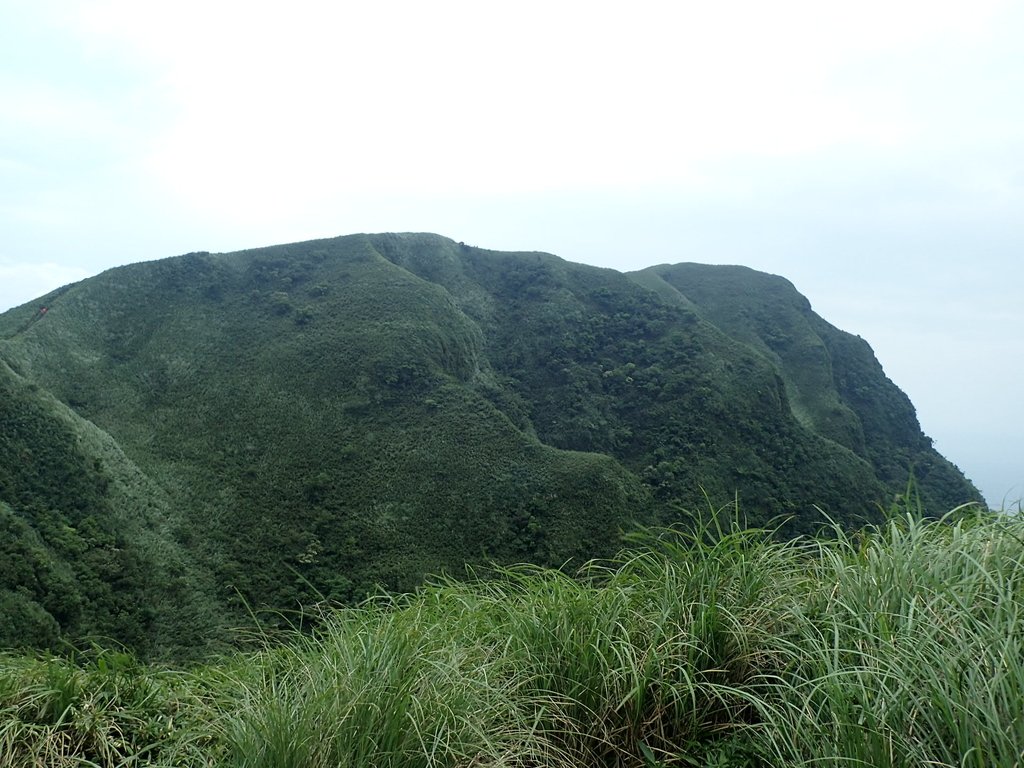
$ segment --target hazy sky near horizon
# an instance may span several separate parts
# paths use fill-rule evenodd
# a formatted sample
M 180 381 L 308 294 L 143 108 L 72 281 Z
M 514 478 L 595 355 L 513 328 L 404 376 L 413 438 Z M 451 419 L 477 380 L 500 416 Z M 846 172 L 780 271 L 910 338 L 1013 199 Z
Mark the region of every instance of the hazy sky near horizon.
M 678 261 L 742 264 L 789 278 L 828 322 L 868 339 L 889 375 L 914 401 L 924 430 L 996 505 L 1024 497 L 1024 73 L 1024 3 L 993 0 L 946 1 L 604 2 L 266 2 L 0 1 L 0 311 L 116 265 L 200 250 L 223 251 L 359 232 L 430 231 L 491 249 L 549 251 L 569 260 L 625 270 Z

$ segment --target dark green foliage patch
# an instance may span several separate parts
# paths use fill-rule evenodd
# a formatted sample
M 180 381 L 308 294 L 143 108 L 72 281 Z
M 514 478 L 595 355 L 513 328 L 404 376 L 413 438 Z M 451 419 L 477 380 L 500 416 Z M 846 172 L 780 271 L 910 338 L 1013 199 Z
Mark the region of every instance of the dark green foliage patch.
M 676 264 L 629 275 L 569 263 L 545 253 L 493 253 L 427 234 L 355 236 L 225 254 L 200 253 L 117 268 L 0 316 L 0 605 L 11 620 L 0 644 L 46 646 L 100 632 L 151 655 L 185 656 L 256 616 L 266 628 L 304 622 L 302 610 L 315 602 L 353 603 L 377 591 L 411 591 L 429 574 L 524 561 L 569 568 L 616 551 L 621 532 L 639 524 L 672 523 L 704 498 L 740 498 L 752 525 L 785 517 L 787 532 L 815 530 L 822 513 L 850 523 L 873 519 L 913 472 L 928 507 L 940 510 L 978 498 L 977 491 L 930 446 L 905 396 L 883 374 L 866 343 L 828 326 L 786 281 L 746 270 Z

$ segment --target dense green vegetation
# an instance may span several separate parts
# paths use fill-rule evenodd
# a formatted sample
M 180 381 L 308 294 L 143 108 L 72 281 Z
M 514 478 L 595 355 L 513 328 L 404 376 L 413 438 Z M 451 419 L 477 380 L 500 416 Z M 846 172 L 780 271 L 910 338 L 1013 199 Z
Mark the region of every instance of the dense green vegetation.
M 710 267 L 696 263 L 652 267 L 638 274 L 637 279 L 654 288 L 667 298 L 686 302 L 731 337 L 748 345 L 769 359 L 783 380 L 792 411 L 802 425 L 869 462 L 876 477 L 890 489 L 899 485 L 913 472 L 927 509 L 942 509 L 956 500 L 966 500 L 963 475 L 933 450 L 932 441 L 920 431 L 913 406 L 905 394 L 886 376 L 866 341 L 836 329 L 812 311 L 809 302 L 785 279 L 741 267 Z
M 190 605 L 201 596 L 191 564 L 179 549 L 159 535 L 159 527 L 147 516 L 158 495 L 139 493 L 147 487 L 139 472 L 93 427 L 0 364 L 0 647 L 54 648 L 68 638 L 100 636 L 130 645 L 141 653 L 184 655 L 205 645 L 203 637 L 186 638 L 191 618 L 202 615 L 203 604 Z
M 793 766 L 1014 766 L 1024 761 L 1024 588 L 1024 525 L 1019 518 L 961 509 L 936 522 L 900 508 L 878 526 L 786 541 L 735 525 L 731 509 L 677 531 L 642 534 L 620 557 L 589 564 L 573 577 L 559 570 L 522 566 L 463 583 L 443 580 L 407 596 L 372 600 L 359 607 L 326 612 L 317 632 L 266 636 L 264 647 L 180 671 L 141 665 L 129 654 L 95 650 L 75 657 L 0 655 L 0 767 L 13 768 L 42 765 L 263 767 L 394 766 Z
M 465 567 L 525 562 L 573 570 L 588 559 L 613 555 L 624 529 L 675 523 L 704 497 L 741 499 L 754 526 L 782 518 L 785 534 L 813 531 L 827 515 L 848 525 L 873 520 L 913 474 L 931 512 L 979 498 L 976 490 L 929 445 L 906 398 L 883 374 L 866 343 L 827 326 L 786 281 L 745 270 L 679 265 L 627 275 L 566 262 L 548 254 L 507 254 L 469 247 L 432 235 L 363 235 L 227 254 L 195 254 L 118 268 L 0 315 L 0 547 L 0 605 L 9 619 L 0 644 L 45 647 L 98 635 L 114 639 L 148 658 L 185 658 L 233 641 L 225 629 L 257 615 L 266 626 L 282 625 L 317 601 L 353 604 L 378 591 L 409 592 L 432 573 L 465 574 Z
M 0 362 L 0 635 L 0 647 L 55 648 L 70 639 L 125 643 L 140 653 L 186 658 L 217 642 L 220 623 L 193 561 L 161 530 L 167 504 L 162 495 L 106 435 Z

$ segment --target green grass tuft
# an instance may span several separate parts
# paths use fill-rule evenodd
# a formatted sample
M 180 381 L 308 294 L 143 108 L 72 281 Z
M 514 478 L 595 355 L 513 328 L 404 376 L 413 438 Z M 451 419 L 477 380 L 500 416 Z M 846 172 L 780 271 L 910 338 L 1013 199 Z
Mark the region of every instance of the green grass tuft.
M 548 766 L 765 768 L 769 766 L 1016 766 L 1024 762 L 1024 520 L 961 509 L 937 522 L 897 509 L 883 523 L 851 533 L 837 527 L 818 537 L 779 542 L 770 532 L 741 529 L 731 508 L 683 530 L 643 532 L 616 560 L 592 563 L 575 574 L 532 566 L 497 569 L 470 581 L 439 580 L 403 597 L 377 597 L 356 608 L 323 611 L 314 633 L 277 633 L 257 651 L 233 654 L 186 672 L 144 666 L 126 653 L 95 650 L 75 658 L 0 656 L 0 766 L 152 766 L 250 768 Z

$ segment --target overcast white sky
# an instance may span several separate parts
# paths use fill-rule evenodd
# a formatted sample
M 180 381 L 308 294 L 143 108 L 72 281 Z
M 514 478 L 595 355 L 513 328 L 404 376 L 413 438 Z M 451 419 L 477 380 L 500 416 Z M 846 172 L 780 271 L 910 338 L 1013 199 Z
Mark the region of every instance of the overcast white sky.
M 627 270 L 665 262 L 737 263 L 789 277 L 828 321 L 869 340 L 889 375 L 913 399 L 925 430 L 996 506 L 1024 497 L 1024 3 L 987 0 L 629 2 L 285 2 L 0 0 L 0 311 L 115 265 L 200 250 L 223 251 L 366 231 L 430 231 L 492 249 L 549 251 L 570 260 Z

